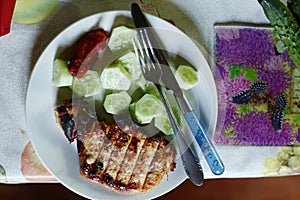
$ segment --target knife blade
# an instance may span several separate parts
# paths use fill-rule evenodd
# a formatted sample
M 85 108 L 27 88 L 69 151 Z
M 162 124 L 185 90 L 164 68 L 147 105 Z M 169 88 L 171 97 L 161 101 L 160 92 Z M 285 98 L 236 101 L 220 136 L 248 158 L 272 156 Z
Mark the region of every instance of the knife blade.
M 162 81 L 167 88 L 172 90 L 182 108 L 184 117 L 189 127 L 193 134 L 195 139 L 203 154 L 212 172 L 217 175 L 220 175 L 224 172 L 225 168 L 223 163 L 212 143 L 205 133 L 203 127 L 200 123 L 193 110 L 186 98 L 177 81 L 166 58 L 161 50 L 157 48 L 154 48 L 153 51 L 156 56 L 158 61 L 162 67 L 163 74 L 161 78 Z M 147 21 L 145 16 L 138 5 L 139 4 L 133 3 L 131 7 L 132 15 L 136 27 L 139 28 L 152 27 Z M 151 44 L 155 47 L 158 47 L 160 46 L 157 38 L 151 30 L 148 33 Z

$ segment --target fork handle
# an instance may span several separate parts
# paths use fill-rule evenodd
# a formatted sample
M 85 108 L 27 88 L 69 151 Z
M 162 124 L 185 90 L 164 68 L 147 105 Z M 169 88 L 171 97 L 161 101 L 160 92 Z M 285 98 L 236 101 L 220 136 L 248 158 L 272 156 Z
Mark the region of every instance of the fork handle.
M 203 182 L 204 178 L 204 176 L 202 168 L 200 161 L 200 159 L 196 153 L 195 155 L 192 150 L 192 146 L 188 146 L 188 145 L 183 137 L 183 133 L 180 128 L 172 111 L 171 105 L 169 103 L 167 99 L 167 97 L 163 90 L 163 89 L 159 84 L 155 84 L 162 99 L 169 118 L 171 123 L 172 128 L 174 132 L 175 138 L 176 143 L 179 150 L 181 159 L 186 173 L 192 183 L 198 186 L 201 186 Z
M 200 123 L 193 111 L 189 111 L 184 114 L 184 117 L 190 128 L 200 148 L 203 153 L 206 160 L 212 172 L 216 175 L 220 175 L 224 172 L 225 168 L 223 163 L 217 152 L 209 139 L 204 132 L 203 128 Z

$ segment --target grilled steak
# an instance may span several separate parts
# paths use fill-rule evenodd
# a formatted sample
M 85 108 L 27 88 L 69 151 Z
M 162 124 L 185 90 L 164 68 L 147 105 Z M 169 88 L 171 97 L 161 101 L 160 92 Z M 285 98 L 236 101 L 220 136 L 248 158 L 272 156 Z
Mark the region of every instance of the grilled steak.
M 56 108 L 55 112 L 58 124 L 60 125 L 69 141 L 72 142 L 76 139 L 78 152 L 80 160 L 80 164 L 81 174 L 86 178 L 109 187 L 118 191 L 127 192 L 144 192 L 149 190 L 156 186 L 161 180 L 163 176 L 169 172 L 174 170 L 175 166 L 175 162 L 176 151 L 173 145 L 168 142 L 165 137 L 159 134 L 154 136 L 148 137 L 141 130 L 138 126 L 129 126 L 124 123 L 124 125 L 108 124 L 103 121 L 98 119 L 90 110 L 86 102 L 82 99 L 76 99 L 72 101 L 65 101 L 63 106 Z

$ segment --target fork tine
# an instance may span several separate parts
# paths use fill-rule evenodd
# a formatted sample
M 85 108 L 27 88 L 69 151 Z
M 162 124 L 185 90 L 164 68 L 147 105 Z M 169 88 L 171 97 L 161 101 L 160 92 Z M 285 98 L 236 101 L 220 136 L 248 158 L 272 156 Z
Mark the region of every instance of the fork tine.
M 134 35 L 133 39 L 133 43 L 136 56 L 141 70 L 143 75 L 147 80 L 149 78 L 146 78 L 147 74 L 150 70 L 149 62 L 146 54 L 145 53 L 145 47 L 143 47 L 143 45 L 141 41 L 142 39 L 140 35 L 138 33 L 136 37 Z
M 142 62 L 146 59 L 145 58 L 140 42 L 138 37 L 137 39 L 138 35 L 137 34 L 137 36 L 133 36 L 133 45 L 137 60 L 138 60 L 138 63 L 143 74 L 145 73 L 144 68 L 144 63 L 146 62 Z
M 144 41 L 145 47 L 146 45 L 148 51 L 146 51 L 147 54 L 150 59 L 151 59 L 152 63 L 156 63 L 160 68 L 159 62 L 154 52 L 153 47 L 151 43 L 150 38 L 146 29 L 141 29 L 141 32 L 143 32 L 142 37 L 142 41 Z M 156 67 L 155 65 L 154 67 Z
M 147 70 L 151 71 L 151 67 L 153 67 L 152 62 L 153 64 L 153 60 L 150 55 L 149 52 L 151 50 L 149 41 L 147 40 L 147 36 L 145 39 L 144 35 L 147 33 L 145 29 L 139 29 L 137 33 L 139 45 L 140 45 L 140 52 L 142 53 L 144 60 L 145 66 Z
M 133 36 L 133 43 L 136 56 L 143 75 L 144 76 L 146 80 L 150 81 L 156 84 L 160 84 L 161 75 L 162 75 L 161 67 L 158 62 L 156 57 L 154 55 L 153 49 L 148 35 L 146 29 L 138 29 L 136 36 Z

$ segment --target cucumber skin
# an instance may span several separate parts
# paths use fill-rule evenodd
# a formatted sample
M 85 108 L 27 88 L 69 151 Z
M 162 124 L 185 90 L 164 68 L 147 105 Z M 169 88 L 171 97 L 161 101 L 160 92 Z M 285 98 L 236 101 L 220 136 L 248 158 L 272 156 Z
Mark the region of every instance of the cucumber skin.
M 274 33 L 277 38 L 282 41 L 291 59 L 300 70 L 300 28 L 298 23 L 296 19 L 293 15 L 291 11 L 279 0 L 258 0 L 271 24 L 274 28 Z

